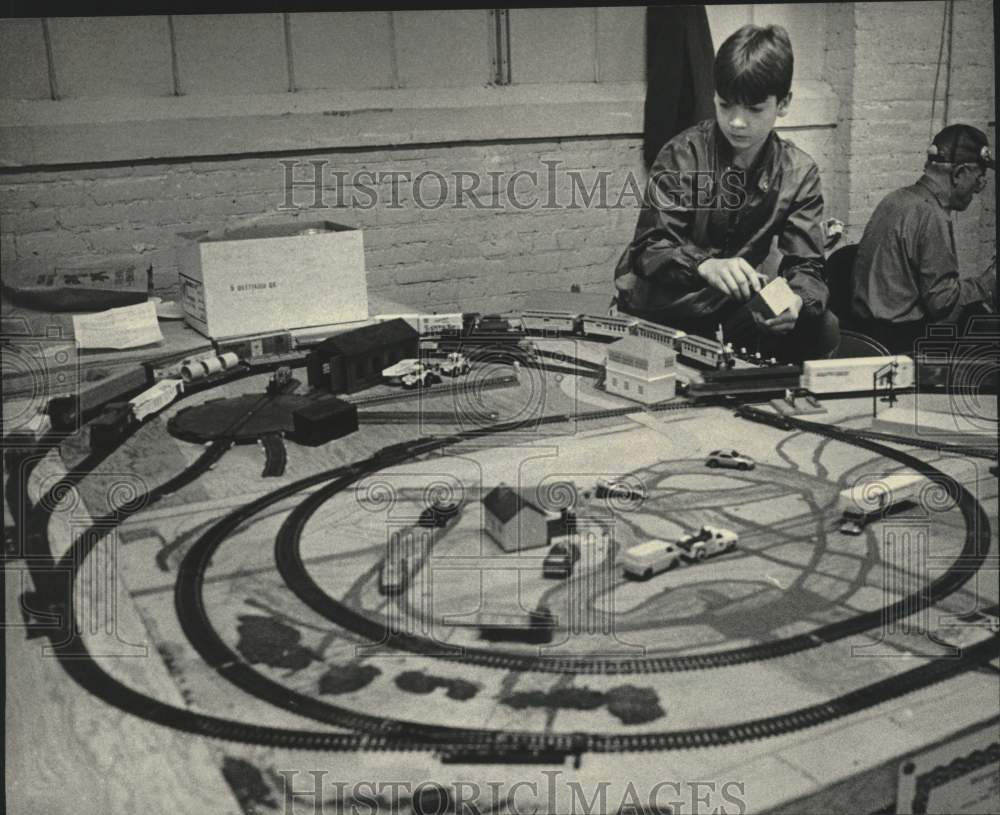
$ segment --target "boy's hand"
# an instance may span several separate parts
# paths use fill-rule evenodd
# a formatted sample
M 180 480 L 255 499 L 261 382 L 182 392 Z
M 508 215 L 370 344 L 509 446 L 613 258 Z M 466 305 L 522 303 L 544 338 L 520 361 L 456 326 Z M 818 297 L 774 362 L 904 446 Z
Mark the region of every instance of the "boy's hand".
M 798 294 L 794 294 L 793 300 L 788 308 L 780 314 L 772 318 L 765 320 L 758 320 L 758 326 L 763 333 L 774 334 L 784 334 L 790 332 L 795 326 L 802 307 L 802 299 Z
M 709 285 L 741 302 L 749 300 L 755 292 L 759 292 L 766 281 L 745 259 L 737 257 L 725 259 L 708 259 L 698 266 L 697 272 Z

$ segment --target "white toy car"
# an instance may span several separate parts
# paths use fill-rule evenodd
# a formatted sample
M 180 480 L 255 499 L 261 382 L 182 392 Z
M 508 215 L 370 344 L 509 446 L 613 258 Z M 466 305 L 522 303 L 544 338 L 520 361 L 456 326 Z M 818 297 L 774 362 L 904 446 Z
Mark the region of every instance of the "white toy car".
M 405 375 L 401 378 L 401 383 L 405 389 L 410 389 L 429 387 L 434 384 L 442 381 L 440 377 L 436 372 L 425 366 L 421 366 L 416 372 Z
M 710 555 L 732 550 L 738 544 L 738 535 L 730 530 L 704 525 L 698 532 L 692 533 L 675 542 L 652 540 L 635 545 L 626 550 L 621 559 L 625 574 L 642 579 L 647 579 L 660 572 L 667 571 L 682 560 L 703 560 Z
M 441 363 L 439 370 L 441 374 L 453 377 L 468 373 L 470 366 L 468 360 L 463 354 L 456 352 L 450 352 L 445 362 Z
M 709 526 L 703 526 L 699 532 L 691 534 L 676 543 L 686 554 L 690 559 L 703 560 L 708 556 L 733 549 L 738 541 L 738 535 L 731 530 Z
M 734 450 L 730 451 L 716 450 L 710 453 L 706 460 L 706 466 L 713 468 L 719 467 L 743 470 L 751 470 L 755 468 L 756 464 L 753 459 Z

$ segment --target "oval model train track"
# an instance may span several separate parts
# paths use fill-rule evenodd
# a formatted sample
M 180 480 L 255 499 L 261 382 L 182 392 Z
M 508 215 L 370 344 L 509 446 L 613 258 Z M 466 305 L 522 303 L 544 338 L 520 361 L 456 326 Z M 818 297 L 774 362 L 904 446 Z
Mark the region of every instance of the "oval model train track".
M 326 498 L 370 472 L 484 433 L 477 431 L 386 448 L 363 462 L 307 477 L 237 509 L 216 523 L 186 554 L 178 575 L 174 599 L 183 630 L 206 662 L 237 685 L 282 708 L 357 731 L 345 733 L 253 725 L 172 706 L 130 688 L 111 676 L 92 658 L 80 636 L 70 636 L 52 646 L 66 672 L 85 689 L 114 706 L 158 724 L 201 736 L 267 746 L 329 751 L 358 750 L 427 750 L 448 754 L 464 750 L 498 757 L 537 754 L 687 749 L 751 741 L 821 724 L 947 679 L 1000 655 L 1000 638 L 994 636 L 964 650 L 959 659 L 939 659 L 827 701 L 774 716 L 715 727 L 633 734 L 580 733 L 562 734 L 446 727 L 373 716 L 324 703 L 271 681 L 241 661 L 218 636 L 206 614 L 202 594 L 203 580 L 211 555 L 233 530 L 264 508 L 309 487 L 330 482 L 293 511 L 275 542 L 278 566 L 285 578 L 304 579 L 302 599 L 366 631 L 372 622 L 324 595 L 302 568 L 298 544 L 302 525 L 323 494 Z M 973 576 L 987 554 L 992 540 L 987 516 L 972 495 L 935 468 L 909 455 L 822 425 L 782 417 L 780 426 L 819 433 L 899 461 L 935 481 L 957 487 L 958 504 L 966 521 L 967 533 L 962 554 L 948 571 L 919 593 L 881 610 L 822 627 L 806 635 L 748 648 L 664 659 L 661 670 L 689 670 L 777 656 L 832 641 L 905 614 L 948 596 Z M 74 577 L 97 542 L 132 512 L 119 512 L 94 524 L 95 535 L 82 534 L 62 559 L 44 564 L 35 559 L 31 571 L 47 568 L 69 571 Z M 195 478 L 221 457 L 228 444 L 217 444 L 189 468 L 131 504 L 138 510 Z M 56 502 L 41 500 L 31 512 L 30 528 L 43 531 Z M 63 483 L 74 483 L 86 473 L 73 472 L 49 490 L 48 496 L 55 495 Z M 67 604 L 69 633 L 77 630 L 72 595 Z M 614 410 L 580 414 L 578 419 L 621 414 Z M 743 417 L 778 424 L 760 410 Z M 493 434 L 520 424 L 511 423 L 492 427 Z M 620 667 L 637 664 L 635 659 L 619 662 Z M 533 670 L 546 669 L 543 662 L 536 662 Z M 378 626 L 378 640 L 384 633 L 384 626 Z

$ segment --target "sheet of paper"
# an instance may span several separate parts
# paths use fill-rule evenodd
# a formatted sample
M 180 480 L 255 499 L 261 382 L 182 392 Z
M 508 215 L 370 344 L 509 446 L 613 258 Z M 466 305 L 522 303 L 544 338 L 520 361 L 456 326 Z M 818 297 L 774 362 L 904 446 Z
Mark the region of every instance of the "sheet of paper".
M 163 337 L 158 323 L 154 304 L 149 302 L 111 309 L 102 312 L 73 316 L 73 328 L 77 347 L 81 349 L 125 349 L 136 348 L 163 341 Z
M 174 301 L 163 302 L 161 298 L 157 297 L 150 297 L 148 300 L 154 304 L 158 319 L 163 320 L 181 320 L 185 317 L 180 304 Z

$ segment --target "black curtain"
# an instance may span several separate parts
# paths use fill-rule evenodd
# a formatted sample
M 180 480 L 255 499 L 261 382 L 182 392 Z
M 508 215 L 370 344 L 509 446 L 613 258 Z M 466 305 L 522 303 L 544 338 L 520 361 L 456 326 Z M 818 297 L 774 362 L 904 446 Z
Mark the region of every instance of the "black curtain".
M 662 146 L 680 132 L 699 121 L 714 116 L 713 94 L 714 90 L 713 74 L 714 54 L 707 15 L 704 5 L 652 7 L 647 8 L 647 91 L 645 103 L 644 158 L 647 168 L 651 165 Z

